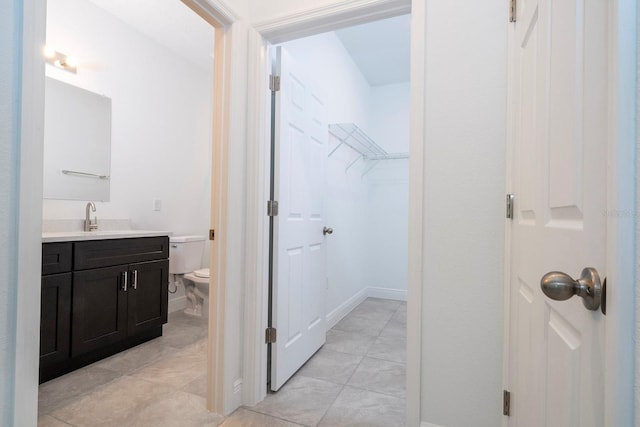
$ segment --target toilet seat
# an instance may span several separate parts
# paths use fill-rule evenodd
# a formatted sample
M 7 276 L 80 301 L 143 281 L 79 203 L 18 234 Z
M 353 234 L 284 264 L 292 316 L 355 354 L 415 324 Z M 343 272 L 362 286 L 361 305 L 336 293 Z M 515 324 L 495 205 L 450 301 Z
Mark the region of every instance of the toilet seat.
M 210 272 L 209 268 L 202 268 L 204 269 L 199 269 L 194 271 L 193 273 L 196 277 L 205 278 L 209 278 L 210 276 Z
M 195 272 L 193 272 L 184 275 L 184 279 L 186 279 L 195 283 L 208 286 L 209 282 L 209 278 L 207 277 L 200 277 L 195 274 Z

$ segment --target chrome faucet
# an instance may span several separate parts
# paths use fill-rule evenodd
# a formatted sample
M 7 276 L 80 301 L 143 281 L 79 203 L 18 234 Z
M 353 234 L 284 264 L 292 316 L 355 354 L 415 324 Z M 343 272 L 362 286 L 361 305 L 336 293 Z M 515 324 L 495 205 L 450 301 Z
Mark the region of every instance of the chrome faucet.
M 84 231 L 88 232 L 89 231 L 93 231 L 98 229 L 97 215 L 95 218 L 94 222 L 91 221 L 90 216 L 90 211 L 96 212 L 96 207 L 94 203 L 92 202 L 88 202 L 86 206 L 86 212 L 84 224 Z

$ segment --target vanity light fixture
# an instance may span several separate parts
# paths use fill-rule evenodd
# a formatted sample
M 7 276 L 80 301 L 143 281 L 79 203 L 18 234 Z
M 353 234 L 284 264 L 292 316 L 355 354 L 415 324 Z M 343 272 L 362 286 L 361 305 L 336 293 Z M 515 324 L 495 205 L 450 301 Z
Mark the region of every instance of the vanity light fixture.
M 56 51 L 48 46 L 44 46 L 43 52 L 45 59 L 47 63 L 56 67 L 72 73 L 77 73 L 78 62 L 79 62 L 77 57 L 69 56 Z

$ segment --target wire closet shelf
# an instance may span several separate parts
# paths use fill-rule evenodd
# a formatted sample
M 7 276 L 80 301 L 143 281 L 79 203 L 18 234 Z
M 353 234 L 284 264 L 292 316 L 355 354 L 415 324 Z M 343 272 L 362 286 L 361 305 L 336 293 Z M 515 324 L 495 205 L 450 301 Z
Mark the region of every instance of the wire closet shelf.
M 408 159 L 408 153 L 389 153 L 377 144 L 361 129 L 356 125 L 352 123 L 339 123 L 335 124 L 329 124 L 329 133 L 335 137 L 340 141 L 330 152 L 328 157 L 331 157 L 341 146 L 345 145 L 360 154 L 350 165 L 348 165 L 345 171 L 347 171 L 356 163 L 361 159 L 374 161 L 387 160 Z
M 362 155 L 365 160 L 379 160 L 408 159 L 408 153 L 389 153 L 377 144 L 361 129 L 356 125 L 352 123 L 338 123 L 336 124 L 329 124 L 329 133 L 336 137 L 341 142 L 333 148 L 329 154 L 329 157 L 335 153 L 342 145 L 345 145 Z

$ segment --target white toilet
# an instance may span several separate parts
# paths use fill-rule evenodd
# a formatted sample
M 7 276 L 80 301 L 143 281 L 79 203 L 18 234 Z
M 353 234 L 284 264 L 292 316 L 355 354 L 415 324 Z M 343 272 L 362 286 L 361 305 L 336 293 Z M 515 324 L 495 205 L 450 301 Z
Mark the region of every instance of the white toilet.
M 187 314 L 195 316 L 208 317 L 209 308 L 209 268 L 200 269 L 200 264 L 204 247 L 205 237 L 201 236 L 187 235 L 189 236 L 170 236 L 169 273 L 175 276 L 175 281 L 181 280 L 185 288 L 185 294 L 187 301 L 187 306 L 184 311 Z

